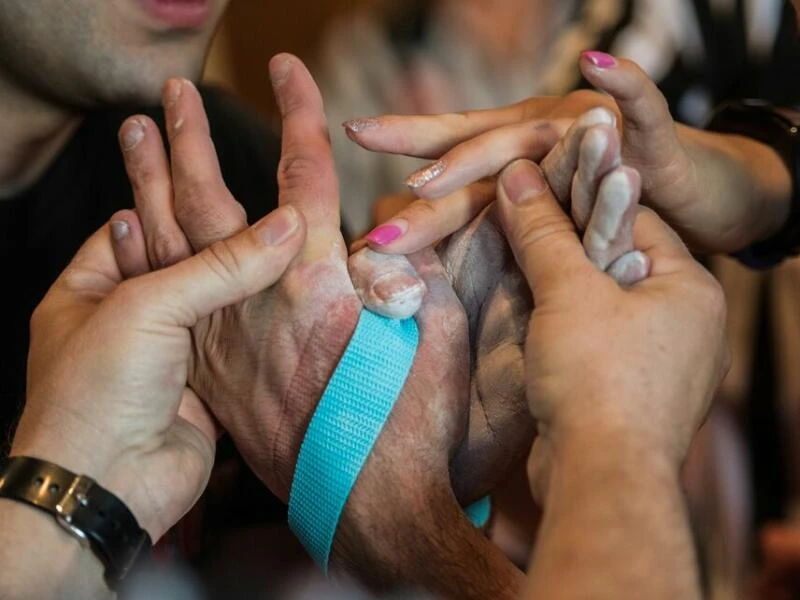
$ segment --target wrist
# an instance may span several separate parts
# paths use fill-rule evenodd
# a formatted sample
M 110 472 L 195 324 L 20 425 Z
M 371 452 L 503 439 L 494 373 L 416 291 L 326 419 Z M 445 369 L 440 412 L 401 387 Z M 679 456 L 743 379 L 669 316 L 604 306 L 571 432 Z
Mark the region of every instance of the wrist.
M 528 466 L 528 473 L 531 486 L 537 486 L 537 498 L 544 501 L 553 475 L 559 473 L 602 473 L 604 477 L 616 474 L 622 476 L 648 469 L 655 469 L 663 473 L 671 473 L 678 477 L 683 459 L 683 454 L 674 450 L 661 436 L 656 436 L 646 430 L 628 427 L 608 421 L 598 421 L 589 424 L 555 428 L 540 427 L 540 444 L 546 448 L 546 452 L 537 458 L 532 451 Z M 542 464 L 542 456 L 546 464 Z
M 100 486 L 118 498 L 132 513 L 140 527 L 146 530 L 153 540 L 157 540 L 163 530 L 156 523 L 160 515 L 154 515 L 148 505 L 146 499 L 142 498 L 133 466 L 136 460 L 116 452 L 105 454 L 99 451 L 92 454 L 65 441 L 61 443 L 58 439 L 51 437 L 27 436 L 23 437 L 16 436 L 9 456 L 28 456 L 50 462 L 76 474 L 88 476 Z
M 31 506 L 7 499 L 0 499 L 0 563 L 4 566 L 0 573 L 0 597 L 7 598 L 39 600 L 47 598 L 105 598 L 113 596 L 104 579 L 104 566 L 91 550 L 84 548 L 58 525 L 54 518 Z

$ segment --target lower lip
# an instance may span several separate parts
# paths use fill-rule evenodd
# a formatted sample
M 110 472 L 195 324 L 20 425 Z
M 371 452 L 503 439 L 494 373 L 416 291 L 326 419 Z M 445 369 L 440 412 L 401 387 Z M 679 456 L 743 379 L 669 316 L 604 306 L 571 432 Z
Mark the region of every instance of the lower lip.
M 148 14 L 155 19 L 175 28 L 200 28 L 208 22 L 211 12 L 211 0 L 139 0 Z

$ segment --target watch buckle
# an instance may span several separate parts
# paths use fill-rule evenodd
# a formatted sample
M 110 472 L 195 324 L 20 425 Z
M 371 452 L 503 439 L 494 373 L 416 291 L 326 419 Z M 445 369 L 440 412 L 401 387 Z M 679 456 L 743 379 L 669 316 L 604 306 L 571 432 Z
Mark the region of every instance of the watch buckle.
M 56 506 L 56 520 L 61 527 L 78 540 L 82 547 L 87 548 L 89 545 L 89 540 L 85 532 L 78 528 L 73 523 L 73 518 L 75 513 L 80 507 L 88 505 L 88 499 L 87 495 L 94 483 L 91 478 L 83 475 L 77 475 L 59 500 Z

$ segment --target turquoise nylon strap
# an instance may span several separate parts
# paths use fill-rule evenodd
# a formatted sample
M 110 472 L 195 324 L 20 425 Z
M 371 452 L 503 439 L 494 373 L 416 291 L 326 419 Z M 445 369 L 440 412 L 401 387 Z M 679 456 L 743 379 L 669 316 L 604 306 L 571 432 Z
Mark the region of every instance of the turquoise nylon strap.
M 340 517 L 352 489 L 403 387 L 414 360 L 419 340 L 419 334 L 415 319 L 391 320 L 363 309 L 353 336 L 320 401 L 310 423 L 300 450 L 289 499 L 289 524 L 314 560 L 326 571 L 332 544 Z
M 391 320 L 363 309 L 351 339 L 313 415 L 300 450 L 289 498 L 289 525 L 314 560 L 327 572 L 330 553 L 340 517 L 353 487 L 401 392 L 414 361 L 419 341 L 419 334 L 415 319 Z M 465 510 L 475 526 L 483 526 L 488 519 L 491 502 L 486 497 Z

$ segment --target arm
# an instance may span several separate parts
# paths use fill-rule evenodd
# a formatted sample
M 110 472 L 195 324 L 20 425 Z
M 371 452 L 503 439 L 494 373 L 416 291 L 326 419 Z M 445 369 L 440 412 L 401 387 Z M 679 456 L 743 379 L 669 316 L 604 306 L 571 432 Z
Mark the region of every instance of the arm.
M 2 536 L 0 547 L 0 563 L 3 567 L 0 577 L 0 597 L 18 600 L 37 600 L 45 598 L 83 598 L 90 600 L 113 597 L 103 578 L 103 565 L 90 551 L 83 550 L 73 537 L 59 527 L 52 517 L 32 507 L 0 498 L 0 529 Z
M 544 505 L 544 514 L 524 598 L 581 598 L 612 599 L 637 596 L 652 598 L 699 598 L 699 577 L 692 538 L 676 465 L 640 445 L 627 443 L 622 435 L 601 435 L 584 432 L 578 437 L 563 442 L 553 456 L 552 471 Z
M 369 150 L 435 158 L 439 167 L 424 178 L 418 172 L 408 180 L 424 182 L 413 190 L 422 199 L 391 219 L 402 224 L 403 235 L 372 247 L 386 253 L 410 253 L 460 228 L 492 200 L 476 201 L 475 194 L 453 193 L 481 177 L 492 176 L 514 159 L 542 160 L 542 166 L 560 202 L 568 202 L 570 188 L 560 189 L 559 181 L 571 181 L 577 165 L 558 160 L 572 144 L 568 133 L 545 158 L 554 132 L 564 135 L 564 119 L 575 119 L 594 108 L 604 107 L 614 112 L 622 135 L 622 156 L 625 163 L 637 169 L 642 177 L 643 202 L 661 214 L 697 252 L 736 252 L 777 232 L 788 216 L 792 187 L 791 175 L 777 152 L 754 139 L 697 130 L 674 123 L 665 100 L 657 87 L 635 63 L 592 52 L 583 53 L 579 66 L 589 82 L 607 94 L 584 90 L 575 92 L 562 99 L 534 98 L 509 107 L 458 114 L 431 116 L 386 116 L 371 120 L 371 128 L 347 131 L 350 138 Z
M 651 212 L 641 211 L 634 226 L 634 246 L 650 258 L 650 277 L 624 288 L 595 268 L 586 256 L 572 224 L 544 180 L 541 170 L 527 161 L 517 161 L 503 171 L 498 188 L 498 207 L 503 228 L 532 292 L 535 306 L 529 326 L 525 352 L 527 395 L 530 410 L 538 422 L 538 436 L 530 453 L 528 472 L 534 496 L 544 502 L 544 519 L 529 581 L 530 597 L 671 598 L 700 597 L 699 582 L 678 476 L 679 468 L 729 363 L 724 331 L 725 303 L 719 284 L 695 262 L 675 233 Z

